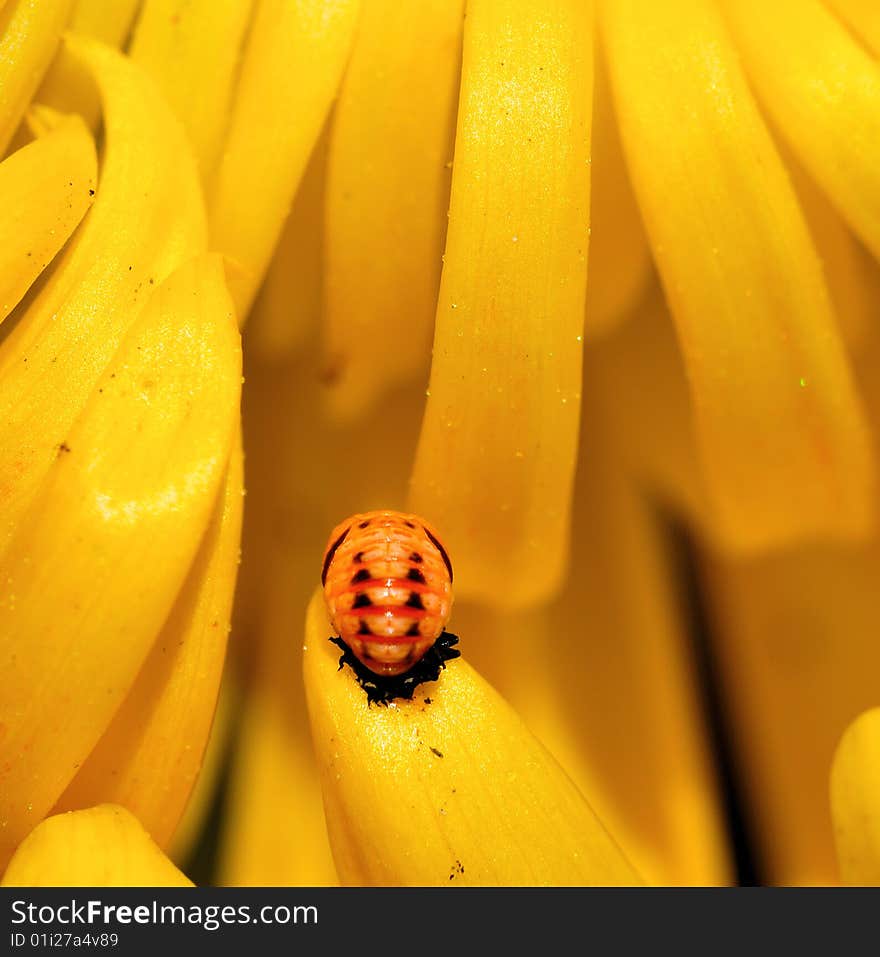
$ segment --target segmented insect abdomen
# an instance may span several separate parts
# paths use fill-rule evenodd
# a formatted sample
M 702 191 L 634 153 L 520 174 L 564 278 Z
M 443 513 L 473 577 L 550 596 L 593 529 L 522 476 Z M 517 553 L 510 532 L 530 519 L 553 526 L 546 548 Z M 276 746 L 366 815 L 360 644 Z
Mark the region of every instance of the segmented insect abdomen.
M 452 605 L 452 569 L 448 556 L 433 529 L 418 516 L 390 511 L 356 514 L 333 530 L 325 555 L 323 575 L 324 593 L 330 618 L 339 635 L 366 666 L 378 674 L 401 674 L 415 665 L 445 629 Z

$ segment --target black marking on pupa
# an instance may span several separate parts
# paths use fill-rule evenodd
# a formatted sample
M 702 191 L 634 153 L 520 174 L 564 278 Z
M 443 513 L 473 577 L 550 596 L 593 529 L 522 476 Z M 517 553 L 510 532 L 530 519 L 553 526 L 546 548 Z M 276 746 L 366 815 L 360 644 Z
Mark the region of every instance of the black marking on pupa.
M 429 650 L 412 669 L 401 675 L 385 677 L 376 674 L 364 666 L 340 637 L 330 637 L 329 641 L 337 645 L 342 651 L 339 661 L 339 671 L 346 663 L 350 666 L 359 684 L 365 691 L 369 705 L 374 703 L 387 706 L 391 701 L 397 698 L 412 700 L 415 691 L 420 684 L 438 679 L 442 670 L 446 668 L 446 662 L 460 656 L 460 652 L 453 647 L 460 641 L 457 636 L 444 631 Z

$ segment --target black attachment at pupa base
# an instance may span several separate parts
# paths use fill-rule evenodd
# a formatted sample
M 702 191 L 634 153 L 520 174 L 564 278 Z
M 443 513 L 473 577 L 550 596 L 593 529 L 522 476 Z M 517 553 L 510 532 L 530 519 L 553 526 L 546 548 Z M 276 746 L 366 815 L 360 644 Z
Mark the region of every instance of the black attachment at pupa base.
M 384 677 L 376 674 L 370 670 L 358 660 L 349 647 L 340 637 L 332 637 L 328 639 L 344 651 L 339 660 L 339 671 L 346 663 L 350 666 L 358 682 L 367 694 L 368 704 L 374 703 L 387 705 L 396 698 L 411 700 L 417 687 L 423 683 L 437 680 L 442 669 L 446 667 L 446 661 L 459 657 L 461 653 L 453 647 L 459 640 L 457 636 L 444 631 L 425 655 L 407 672 L 401 675 Z

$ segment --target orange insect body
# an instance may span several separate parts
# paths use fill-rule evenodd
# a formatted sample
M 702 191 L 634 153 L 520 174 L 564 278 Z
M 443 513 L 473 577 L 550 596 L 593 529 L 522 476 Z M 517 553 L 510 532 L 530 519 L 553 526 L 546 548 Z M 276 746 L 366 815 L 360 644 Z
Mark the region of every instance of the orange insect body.
M 383 510 L 354 515 L 336 527 L 331 534 L 324 557 L 322 581 L 329 617 L 338 634 L 362 664 L 374 673 L 385 676 L 401 675 L 417 664 L 444 631 L 452 608 L 452 568 L 449 558 L 434 529 L 420 517 L 395 511 Z

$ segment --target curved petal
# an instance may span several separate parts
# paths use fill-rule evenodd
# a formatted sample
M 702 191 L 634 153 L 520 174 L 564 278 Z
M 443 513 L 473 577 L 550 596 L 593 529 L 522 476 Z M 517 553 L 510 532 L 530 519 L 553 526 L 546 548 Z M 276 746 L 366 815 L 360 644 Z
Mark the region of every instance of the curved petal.
M 13 154 L 0 164 L 0 323 L 4 320 L 40 273 L 66 242 L 92 203 L 97 179 L 97 161 L 93 139 L 84 123 L 77 117 L 69 117 L 61 120 L 44 136 Z
M 61 56 L 53 60 L 34 98 L 36 102 L 66 113 L 78 113 L 92 130 L 96 130 L 100 114 L 100 100 L 92 78 L 83 72 L 71 58 Z M 111 47 L 118 49 L 122 48 L 142 0 L 77 0 L 76 0 L 67 27 L 69 32 L 98 40 Z
M 327 152 L 326 128 L 315 146 L 298 188 L 288 217 L 280 236 L 248 324 L 246 339 L 248 355 L 258 362 L 282 365 L 315 338 L 322 312 L 324 210 Z M 316 406 L 320 398 L 315 395 Z
M 174 606 L 126 698 L 104 734 L 58 802 L 56 810 L 76 809 L 107 801 L 124 806 L 138 818 L 161 847 L 168 847 L 198 776 L 216 708 L 239 560 L 243 496 L 243 467 L 239 435 L 228 466 L 225 481 L 198 552 Z
M 251 0 L 213 0 L 209 3 L 193 3 L 189 0 L 145 0 L 129 48 L 130 58 L 153 77 L 175 114 L 184 124 L 195 152 L 204 181 L 208 183 L 220 154 L 243 42 L 251 13 Z
M 753 551 L 823 536 L 851 539 L 867 536 L 875 517 L 874 463 L 868 441 L 865 414 L 854 386 L 816 254 L 786 171 L 751 94 L 717 5 L 709 0 L 669 0 L 663 4 L 623 0 L 603 0 L 603 32 L 627 160 L 653 252 L 678 330 L 694 401 L 698 443 L 713 509 L 715 536 L 729 549 Z
M 651 255 L 624 161 L 604 57 L 597 56 L 593 109 L 593 126 L 591 168 L 590 263 L 586 300 L 585 335 L 587 343 L 612 331 L 629 317 L 640 297 L 647 292 L 652 271 Z
M 0 712 L 4 722 L 0 753 L 0 856 L 7 854 L 52 807 L 96 743 L 129 690 L 184 581 L 206 527 L 228 461 L 238 409 L 241 374 L 240 343 L 218 256 L 185 265 L 160 286 L 101 378 L 84 411 L 58 447 L 45 480 L 0 559 L 0 674 Z
M 301 689 L 279 689 L 281 682 L 264 680 L 260 675 L 249 687 L 243 706 L 238 746 L 232 766 L 230 788 L 222 838 L 218 882 L 225 886 L 336 886 L 338 882 L 329 846 L 318 777 L 302 700 L 289 700 L 294 696 L 301 699 Z M 294 675 L 288 675 L 288 681 L 296 680 Z
M 460 659 L 451 662 L 437 682 L 424 685 L 411 701 L 398 700 L 387 707 L 371 707 L 349 669 L 338 670 L 339 650 L 326 639 L 331 632 L 320 591 L 315 593 L 307 614 L 304 660 L 306 691 L 313 738 L 322 779 L 327 822 L 337 869 L 343 884 L 513 886 L 554 885 L 632 885 L 640 881 L 619 848 L 569 778 L 508 705 L 470 666 Z
M 618 418 L 607 418 L 608 397 L 601 393 L 600 357 L 591 362 L 589 344 L 585 366 L 585 399 L 574 513 L 572 554 L 565 588 L 552 604 L 529 612 L 498 614 L 457 602 L 450 629 L 461 635 L 467 660 L 499 691 L 566 769 L 647 883 L 661 886 L 724 885 L 732 879 L 731 855 L 688 625 L 665 532 L 618 447 Z M 624 330 L 616 330 L 603 345 Z
M 843 882 L 851 885 L 880 886 L 880 708 L 873 708 L 859 716 L 845 731 L 836 750 L 831 770 L 830 785 L 831 810 L 837 854 Z
M 212 824 L 212 816 L 225 791 L 226 783 L 226 771 L 237 714 L 239 699 L 234 679 L 229 676 L 233 669 L 229 668 L 225 670 L 209 735 L 196 781 L 189 795 L 186 805 L 170 842 L 165 850 L 169 857 L 177 864 L 191 860 L 206 844 L 202 841 Z M 213 883 L 216 883 L 216 871 L 212 869 Z
M 880 170 L 876 161 L 880 139 L 880 64 L 848 32 L 820 0 L 778 0 L 770 5 L 757 0 L 730 0 L 722 6 L 734 32 L 740 55 L 765 108 L 800 160 L 876 258 L 880 260 Z
M 193 887 L 192 883 L 162 853 L 135 817 L 123 808 L 107 804 L 84 810 L 56 815 L 40 823 L 21 845 L 9 865 L 0 884 L 6 887 Z
M 9 0 L 8 9 L 0 10 L 0 157 L 4 154 L 11 139 L 56 51 L 61 35 L 70 13 L 73 0 L 54 0 L 42 3 L 31 0 Z
M 805 172 L 793 156 L 783 154 L 787 167 L 810 229 L 811 235 L 821 262 L 841 334 L 852 355 L 858 355 L 867 339 L 875 330 L 877 304 L 880 299 L 880 265 L 852 232 L 827 197 Z
M 76 231 L 52 273 L 0 349 L 0 552 L 56 457 L 58 449 L 127 330 L 143 308 L 155 284 L 162 282 L 176 267 L 205 248 L 204 210 L 194 163 L 182 130 L 149 79 L 122 56 L 94 41 L 67 39 L 66 44 L 74 61 L 97 79 L 105 105 L 105 155 L 95 202 L 81 229 Z
M 825 0 L 825 2 L 837 15 L 868 47 L 876 56 L 880 56 L 880 9 L 874 0 Z
M 596 343 L 587 344 L 584 369 L 585 381 L 596 383 L 593 395 L 610 421 L 619 453 L 626 459 L 627 467 L 649 491 L 676 514 L 684 517 L 694 526 L 705 529 L 709 512 L 694 431 L 693 408 L 683 361 L 672 320 L 660 290 L 655 286 L 630 321 Z
M 447 244 L 437 314 L 429 397 L 413 474 L 410 507 L 437 525 L 456 558 L 456 583 L 459 593 L 512 608 L 539 602 L 559 588 L 567 554 L 572 489 L 577 449 L 589 218 L 589 168 L 592 85 L 592 5 L 579 0 L 477 0 L 468 6 Z
M 75 0 L 68 26 L 69 30 L 98 40 L 116 48 L 121 48 L 128 36 L 131 26 L 142 0 L 115 0 L 108 4 L 106 0 Z
M 263 277 L 304 170 L 335 97 L 350 50 L 359 8 L 359 0 L 260 0 L 244 53 L 226 141 L 212 189 L 208 191 L 212 245 L 242 267 L 241 274 L 232 278 L 230 286 L 239 316 L 243 321 Z
M 427 376 L 448 204 L 464 0 L 423 0 L 415 5 L 392 0 L 364 0 L 355 45 L 333 114 L 327 180 L 325 250 L 325 360 L 330 408 L 339 418 L 362 418 L 371 410 L 378 395 L 401 382 Z

